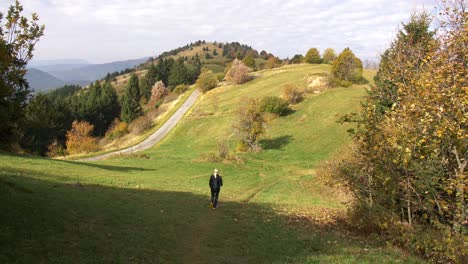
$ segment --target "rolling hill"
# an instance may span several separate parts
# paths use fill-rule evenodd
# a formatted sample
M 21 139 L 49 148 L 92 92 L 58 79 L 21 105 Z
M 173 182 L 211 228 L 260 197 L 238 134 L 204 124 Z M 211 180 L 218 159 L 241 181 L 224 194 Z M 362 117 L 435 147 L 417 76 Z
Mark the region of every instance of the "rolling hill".
M 176 128 L 158 145 L 142 153 L 119 157 L 97 162 L 74 162 L 0 153 L 0 209 L 6 217 L 0 217 L 0 241 L 10 241 L 0 248 L 0 262 L 97 263 L 125 262 L 140 263 L 348 263 L 422 263 L 417 259 L 409 256 L 397 249 L 369 238 L 356 237 L 342 230 L 336 222 L 336 216 L 344 215 L 346 196 L 339 190 L 326 186 L 316 177 L 317 165 L 351 142 L 346 130 L 351 127 L 336 123 L 341 115 L 358 109 L 360 100 L 365 93 L 365 86 L 353 86 L 349 88 L 334 88 L 316 95 L 309 94 L 304 101 L 294 106 L 290 115 L 273 119 L 269 122 L 267 133 L 260 142 L 264 150 L 259 153 L 236 153 L 236 161 L 215 163 L 204 160 L 204 154 L 217 150 L 218 139 L 227 139 L 232 150 L 236 143 L 231 131 L 231 126 L 237 107 L 246 96 L 258 98 L 279 95 L 284 84 L 291 83 L 305 88 L 307 77 L 311 74 L 330 71 L 328 65 L 291 65 L 280 68 L 258 71 L 254 80 L 242 85 L 224 85 L 204 94 Z M 214 168 L 220 169 L 224 184 L 220 197 L 220 206 L 216 211 L 208 208 L 209 195 L 208 178 Z
M 48 73 L 45 72 L 34 68 L 29 68 L 26 73 L 25 77 L 29 84 L 31 89 L 32 89 L 36 92 L 38 92 L 50 90 L 60 87 L 66 84 L 65 82 Z

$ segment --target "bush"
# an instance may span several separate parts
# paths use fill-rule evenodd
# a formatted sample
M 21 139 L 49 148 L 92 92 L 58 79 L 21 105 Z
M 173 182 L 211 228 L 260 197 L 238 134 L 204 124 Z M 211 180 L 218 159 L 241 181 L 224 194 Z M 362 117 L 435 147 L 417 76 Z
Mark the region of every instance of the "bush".
M 282 97 L 290 104 L 295 104 L 300 102 L 303 98 L 303 92 L 298 89 L 297 87 L 292 84 L 285 84 L 282 90 Z
M 128 124 L 125 122 L 121 122 L 117 117 L 113 122 L 111 126 L 106 133 L 106 137 L 111 140 L 122 137 L 124 135 L 128 133 Z
M 248 55 L 250 56 L 246 56 L 242 61 L 243 62 L 245 66 L 249 67 L 252 71 L 255 71 L 256 69 L 256 64 L 255 60 L 252 56 Z
M 178 94 L 182 94 L 186 92 L 189 88 L 189 86 L 185 84 L 179 84 L 181 85 L 177 85 L 174 90 L 174 92 Z
M 136 135 L 141 134 L 145 131 L 152 127 L 153 123 L 153 121 L 146 115 L 142 116 L 141 116 L 134 120 L 128 127 L 129 131 L 133 134 Z
M 260 111 L 265 112 L 272 113 L 278 115 L 283 115 L 287 114 L 290 110 L 286 101 L 278 97 L 274 96 L 270 96 L 268 97 L 264 97 L 260 102 Z
M 68 152 L 71 154 L 87 153 L 88 152 L 97 151 L 99 148 L 97 144 L 96 138 L 92 137 L 91 135 L 93 131 L 94 126 L 87 122 L 83 121 L 80 122 L 75 120 L 72 124 L 71 130 L 67 132 L 67 136 L 66 144 Z
M 214 88 L 218 85 L 218 80 L 216 75 L 210 70 L 203 70 L 196 82 L 197 87 L 203 92 L 206 92 Z
M 46 153 L 48 157 L 52 157 L 65 156 L 67 152 L 63 145 L 61 144 L 56 140 L 54 140 L 53 143 L 48 146 L 48 152 Z
M 225 74 L 223 73 L 217 73 L 216 76 L 219 82 L 223 81 L 225 77 Z
M 226 79 L 227 80 L 232 82 L 235 84 L 241 84 L 251 80 L 251 76 L 249 75 L 250 71 L 250 68 L 244 65 L 241 60 L 235 59 L 232 63 L 231 67 L 227 70 Z

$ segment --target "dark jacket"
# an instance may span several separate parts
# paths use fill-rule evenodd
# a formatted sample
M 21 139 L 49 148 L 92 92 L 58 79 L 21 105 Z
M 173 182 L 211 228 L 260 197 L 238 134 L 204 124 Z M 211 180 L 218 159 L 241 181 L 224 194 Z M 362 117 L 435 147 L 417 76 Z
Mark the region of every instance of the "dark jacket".
M 209 185 L 212 190 L 220 190 L 220 189 L 223 185 L 222 178 L 219 174 L 215 179 L 214 175 L 211 175 L 209 182 Z

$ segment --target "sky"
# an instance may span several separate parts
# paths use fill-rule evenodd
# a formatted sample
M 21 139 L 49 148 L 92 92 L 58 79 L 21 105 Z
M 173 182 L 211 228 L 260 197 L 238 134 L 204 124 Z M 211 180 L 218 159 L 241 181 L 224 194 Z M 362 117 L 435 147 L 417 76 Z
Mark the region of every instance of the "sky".
M 282 58 L 291 57 L 295 54 L 305 54 L 309 48 L 315 47 L 322 51 L 330 46 L 338 52 L 349 46 L 357 56 L 364 59 L 376 59 L 389 45 L 402 22 L 407 21 L 411 13 L 425 9 L 432 13 L 436 4 L 433 0 L 329 0 L 325 1 L 311 0 L 237 0 L 233 1 L 175 0 L 20 0 L 25 10 L 23 14 L 29 16 L 33 11 L 39 15 L 40 23 L 46 25 L 45 34 L 36 47 L 34 60 L 83 59 L 93 63 L 100 63 L 153 56 L 197 40 L 229 42 L 236 41 L 247 44 L 260 51 L 265 50 Z M 0 12 L 5 13 L 12 0 L 0 0 Z

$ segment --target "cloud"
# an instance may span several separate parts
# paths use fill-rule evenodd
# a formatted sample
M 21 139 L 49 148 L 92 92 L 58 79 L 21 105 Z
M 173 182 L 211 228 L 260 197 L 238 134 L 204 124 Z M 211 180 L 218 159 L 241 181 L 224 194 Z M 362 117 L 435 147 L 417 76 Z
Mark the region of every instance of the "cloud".
M 435 5 L 433 1 L 425 0 L 396 0 L 390 1 L 370 0 L 366 1 L 348 0 L 331 0 L 327 1 L 311 0 L 258 0 L 219 1 L 159 0 L 154 1 L 138 0 L 22 0 L 26 13 L 34 11 L 38 13 L 42 23 L 46 24 L 46 34 L 39 43 L 35 53 L 37 59 L 52 59 L 77 57 L 96 62 L 100 62 L 149 56 L 154 56 L 161 52 L 201 39 L 221 41 L 237 41 L 244 42 L 260 50 L 264 49 L 282 57 L 291 57 L 297 53 L 304 53 L 311 47 L 316 47 L 322 50 L 330 46 L 338 51 L 349 46 L 359 57 L 375 57 L 387 47 L 394 36 L 400 23 L 407 20 L 411 12 L 425 8 L 430 9 Z M 11 4 L 12 0 L 0 0 L 0 6 L 5 7 Z

